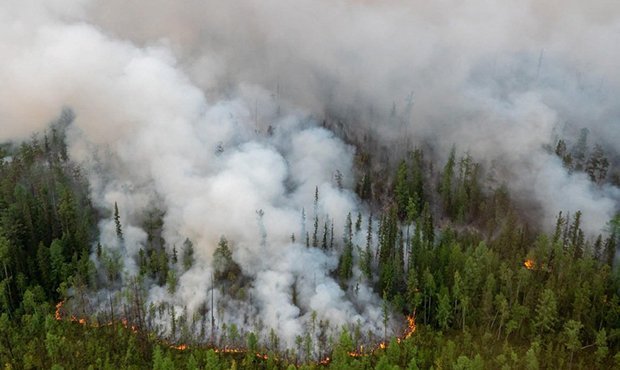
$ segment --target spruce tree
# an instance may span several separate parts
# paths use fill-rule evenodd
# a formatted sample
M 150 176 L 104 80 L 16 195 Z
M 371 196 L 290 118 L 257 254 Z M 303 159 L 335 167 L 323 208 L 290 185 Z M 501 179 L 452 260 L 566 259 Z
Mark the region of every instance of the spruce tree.
M 117 202 L 115 202 L 114 205 L 114 220 L 116 229 L 116 233 L 117 237 L 122 244 L 123 241 L 123 235 L 122 228 L 120 220 L 119 212 Z

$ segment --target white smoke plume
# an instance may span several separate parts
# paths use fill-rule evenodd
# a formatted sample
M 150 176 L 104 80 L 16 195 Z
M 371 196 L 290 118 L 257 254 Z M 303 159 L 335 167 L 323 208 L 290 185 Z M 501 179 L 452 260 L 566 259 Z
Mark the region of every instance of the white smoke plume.
M 142 48 L 108 36 L 90 24 L 61 21 L 47 13 L 43 20 L 24 17 L 12 22 L 9 15 L 3 20 L 10 25 L 3 44 L 13 49 L 1 68 L 9 88 L 4 93 L 18 98 L 18 104 L 6 102 L 1 109 L 5 138 L 27 135 L 66 105 L 77 115 L 70 136 L 70 155 L 84 165 L 91 180 L 93 201 L 103 210 L 118 203 L 124 231 L 124 244 L 120 245 L 112 218 L 101 222 L 101 244 L 122 251 L 126 276 L 137 275 L 136 256 L 146 242 L 146 232 L 139 228 L 145 212 L 155 205 L 166 211 L 163 232 L 170 253 L 173 245 L 180 247 L 187 236 L 194 242 L 197 262 L 189 271 L 180 271 L 179 290 L 173 294 L 155 285 L 148 293 L 148 302 L 167 302 L 191 313 L 207 302 L 211 288 L 211 264 L 213 252 L 221 235 L 225 235 L 233 245 L 233 257 L 253 283 L 248 288 L 251 302 L 223 302 L 222 292 L 218 292 L 218 304 L 227 304 L 217 322 L 235 323 L 242 328 L 259 323 L 266 328 L 273 328 L 287 346 L 293 347 L 296 336 L 302 335 L 314 311 L 318 320 L 329 320 L 333 328 L 358 323 L 375 334 L 380 334 L 380 299 L 366 287 L 354 294 L 346 294 L 329 273 L 336 268 L 337 255 L 290 242 L 292 232 L 301 240 L 300 210 L 307 209 L 309 231 L 316 187 L 320 196 L 316 209 L 321 220 L 333 220 L 336 237 L 340 241 L 347 213 L 357 210 L 356 196 L 350 191 L 354 150 L 325 129 L 319 128 L 307 112 L 291 110 L 286 102 L 253 85 L 238 85 L 233 98 L 209 102 L 178 65 L 170 51 L 162 46 Z M 292 301 L 291 289 L 294 283 L 300 297 L 296 306 Z M 337 171 L 342 175 L 344 190 L 340 189 L 334 177 Z M 264 125 L 272 125 L 273 131 L 267 135 Z M 249 320 L 244 315 L 257 315 Z
M 361 1 L 357 0 L 321 1 L 193 1 L 180 5 L 163 0 L 146 9 L 137 4 L 128 7 L 124 1 L 112 1 L 93 5 L 88 18 L 117 34 L 145 46 L 162 38 L 180 56 L 184 68 L 205 91 L 220 93 L 228 86 L 250 82 L 275 90 L 320 116 L 331 116 L 344 121 L 346 133 L 353 136 L 370 128 L 371 134 L 384 138 L 392 149 L 402 136 L 411 136 L 415 142 L 430 141 L 446 154 L 453 143 L 462 151 L 469 151 L 476 159 L 490 162 L 499 161 L 513 173 L 504 179 L 516 195 L 540 203 L 544 219 L 551 223 L 558 211 L 585 211 L 585 229 L 594 234 L 618 209 L 618 193 L 613 189 L 591 187 L 577 176 L 570 177 L 542 146 L 554 142 L 559 129 L 567 126 L 591 128 L 591 144 L 598 142 L 612 152 L 618 153 L 620 109 L 613 98 L 620 86 L 617 64 L 620 59 L 620 5 L 608 0 L 598 0 L 587 4 L 580 1 L 507 1 L 496 3 L 480 0 L 463 3 L 455 1 Z M 389 118 L 394 110 L 398 119 Z
M 196 245 L 196 265 L 180 276 L 179 289 L 173 296 L 158 286 L 149 290 L 149 301 L 165 301 L 193 312 L 210 297 L 211 256 L 222 234 L 232 242 L 234 259 L 253 280 L 250 303 L 229 302 L 221 320 L 244 325 L 247 314 L 257 316 L 250 321 L 274 328 L 289 347 L 307 324 L 313 311 L 336 326 L 358 322 L 376 334 L 382 334 L 380 299 L 363 284 L 355 293 L 343 291 L 330 275 L 337 261 L 336 255 L 304 247 L 300 210 L 306 211 L 306 229 L 311 230 L 315 186 L 319 191 L 318 212 L 322 223 L 328 216 L 340 241 L 346 215 L 361 208 L 351 189 L 354 150 L 317 123 L 325 119 L 341 120 L 343 134 L 355 137 L 369 132 L 398 151 L 404 136 L 416 142 L 430 142 L 446 153 L 453 143 L 488 165 L 501 162 L 505 180 L 514 193 L 540 204 L 547 221 L 560 211 L 584 211 L 585 229 L 596 234 L 618 209 L 618 188 L 595 186 L 580 174 L 569 175 L 560 162 L 544 148 L 564 125 L 591 127 L 592 137 L 613 152 L 618 152 L 620 107 L 614 98 L 620 89 L 619 61 L 620 7 L 614 1 L 469 1 L 357 1 L 349 0 L 185 1 L 7 0 L 0 7 L 0 140 L 22 139 L 41 129 L 66 106 L 77 115 L 70 134 L 70 155 L 88 170 L 94 203 L 103 210 L 119 205 L 125 236 L 125 267 L 128 274 L 136 274 L 134 257 L 147 238 L 140 225 L 146 211 L 156 206 L 166 211 L 163 234 L 169 245 L 180 247 L 187 236 Z M 102 244 L 119 249 L 112 218 L 100 223 Z M 292 303 L 290 289 L 296 281 L 300 299 L 297 306 Z M 334 179 L 337 170 L 343 175 L 343 190 Z M 291 243 L 291 232 L 299 243 Z

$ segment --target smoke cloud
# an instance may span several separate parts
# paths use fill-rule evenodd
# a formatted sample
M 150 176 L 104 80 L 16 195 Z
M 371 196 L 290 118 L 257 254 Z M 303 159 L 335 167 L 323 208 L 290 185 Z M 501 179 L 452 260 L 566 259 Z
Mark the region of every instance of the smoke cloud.
M 599 0 L 590 5 L 579 1 L 527 2 L 510 1 L 499 4 L 477 1 L 462 4 L 451 1 L 428 3 L 421 1 L 305 1 L 290 3 L 279 1 L 204 2 L 196 0 L 186 7 L 160 0 L 146 10 L 138 2 L 131 6 L 122 1 L 89 4 L 88 18 L 119 37 L 147 46 L 158 40 L 167 44 L 179 56 L 182 67 L 207 94 L 226 94 L 230 86 L 252 83 L 282 95 L 320 117 L 335 117 L 343 121 L 348 135 L 358 136 L 367 131 L 389 143 L 397 142 L 404 134 L 413 138 L 414 142 L 431 142 L 446 153 L 454 142 L 460 151 L 468 151 L 479 160 L 498 160 L 514 173 L 506 180 L 514 192 L 535 200 L 542 205 L 543 219 L 550 220 L 560 211 L 589 210 L 585 228 L 596 234 L 618 207 L 618 198 L 613 189 L 592 189 L 577 178 L 564 178 L 570 185 L 551 184 L 540 180 L 558 171 L 557 164 L 542 147 L 555 141 L 558 134 L 570 135 L 581 127 L 591 128 L 590 143 L 598 142 L 614 154 L 618 152 L 620 110 L 611 97 L 618 91 L 620 76 L 617 72 L 619 52 L 615 46 L 620 40 L 620 8 L 611 1 Z M 565 190 L 558 200 L 558 185 Z M 394 110 L 398 118 L 390 118 Z
M 21 140 L 42 128 L 66 106 L 77 114 L 70 133 L 70 156 L 84 165 L 91 183 L 93 202 L 103 210 L 118 202 L 125 235 L 124 246 L 119 245 L 112 218 L 101 222 L 101 243 L 123 252 L 127 275 L 136 274 L 135 255 L 146 242 L 147 234 L 141 227 L 145 212 L 156 207 L 165 211 L 163 235 L 170 247 L 191 238 L 196 248 L 196 264 L 186 272 L 180 271 L 179 288 L 173 295 L 157 285 L 148 291 L 149 302 L 165 302 L 192 313 L 211 296 L 212 255 L 222 234 L 231 241 L 234 259 L 252 280 L 248 301 L 235 300 L 216 288 L 221 322 L 233 322 L 243 327 L 273 327 L 289 347 L 309 323 L 313 312 L 337 326 L 359 322 L 376 335 L 382 335 L 380 300 L 363 282 L 360 272 L 355 272 L 359 287 L 345 291 L 330 276 L 337 264 L 337 253 L 305 248 L 301 213 L 305 210 L 307 231 L 311 228 L 315 187 L 320 195 L 316 211 L 321 223 L 334 222 L 335 240 L 341 240 L 347 213 L 364 211 L 352 191 L 354 149 L 320 124 L 324 119 L 338 121 L 345 136 L 359 138 L 369 133 L 398 151 L 404 136 L 416 143 L 429 142 L 445 153 L 454 144 L 491 167 L 500 163 L 502 178 L 516 195 L 540 204 L 545 219 L 552 223 L 556 212 L 583 210 L 586 231 L 597 233 L 619 208 L 620 193 L 616 187 L 594 185 L 582 174 L 569 174 L 545 146 L 583 126 L 591 129 L 591 141 L 601 143 L 610 153 L 618 153 L 620 107 L 614 98 L 620 90 L 619 60 L 620 8 L 614 1 L 509 1 L 505 2 L 405 1 L 204 1 L 25 1 L 9 0 L 0 6 L 0 140 Z M 299 293 L 297 305 L 290 298 L 293 284 Z M 338 171 L 342 176 L 342 188 L 334 178 Z

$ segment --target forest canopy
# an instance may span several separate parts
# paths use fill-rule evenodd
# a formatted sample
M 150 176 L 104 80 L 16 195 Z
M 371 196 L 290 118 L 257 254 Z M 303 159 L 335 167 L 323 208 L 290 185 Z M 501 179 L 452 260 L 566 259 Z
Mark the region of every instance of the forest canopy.
M 455 369 L 620 368 L 620 160 L 619 49 L 620 7 L 614 1 L 504 2 L 305 0 L 68 1 L 6 0 L 0 3 L 0 362 L 4 368 L 168 368 L 243 369 L 264 368 Z
M 528 223 L 504 186 L 492 189 L 484 185 L 483 168 L 469 155 L 458 156 L 454 148 L 438 174 L 429 173 L 432 164 L 421 149 L 412 150 L 381 184 L 368 179 L 382 176 L 361 164 L 358 193 L 372 213 L 347 214 L 342 240 L 335 240 L 328 221 L 322 228 L 317 218 L 309 219 L 304 248 L 330 251 L 340 259 L 331 272 L 347 294 L 358 294 L 355 279 L 363 279 L 382 295 L 383 335 L 366 334 L 358 323 L 331 331 L 329 321 L 317 320 L 298 334 L 295 347 L 283 345 L 274 330 L 267 336 L 233 323 L 221 322 L 210 301 L 194 316 L 174 312 L 175 306 L 147 304 L 145 290 L 151 281 L 173 293 L 179 283 L 178 276 L 195 264 L 192 240 L 170 248 L 161 233 L 162 212 L 153 212 L 145 218 L 148 241 L 134 258 L 139 274 L 121 284 L 122 260 L 117 251 L 99 243 L 97 223 L 104 217 L 114 218 L 117 239 L 124 239 L 118 204 L 107 210 L 96 209 L 89 200 L 89 185 L 78 166 L 66 156 L 65 131 L 73 118 L 67 113 L 46 131 L 19 145 L 4 145 L 1 166 L 1 212 L 2 302 L 0 354 L 3 363 L 17 367 L 160 367 L 227 368 L 232 366 L 282 368 L 292 365 L 356 368 L 462 366 L 466 368 L 611 367 L 618 363 L 620 308 L 618 269 L 614 266 L 620 217 L 610 220 L 604 235 L 587 235 L 580 226 L 583 214 L 558 214 L 551 234 Z M 245 290 L 256 283 L 234 259 L 234 243 L 222 236 L 212 256 L 215 268 L 212 282 L 239 300 L 252 299 Z M 103 308 L 93 310 L 91 295 L 115 285 L 118 290 Z M 159 316 L 172 320 L 169 332 L 155 322 Z M 293 303 L 301 299 L 293 282 L 289 295 Z M 389 320 L 402 320 L 394 332 Z M 322 197 L 315 188 L 315 204 Z M 370 153 L 358 153 L 359 157 L 371 158 Z M 353 269 L 363 274 L 354 278 Z

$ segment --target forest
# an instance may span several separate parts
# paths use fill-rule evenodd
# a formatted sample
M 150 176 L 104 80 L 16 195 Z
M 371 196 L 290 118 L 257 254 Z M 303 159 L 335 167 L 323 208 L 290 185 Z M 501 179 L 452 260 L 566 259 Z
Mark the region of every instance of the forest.
M 316 215 L 302 238 L 305 247 L 336 251 L 338 263 L 331 273 L 348 294 L 356 294 L 354 268 L 382 296 L 383 336 L 365 333 L 359 324 L 328 330 L 330 322 L 314 319 L 297 337 L 294 348 L 283 346 L 273 329 L 267 338 L 234 324 L 214 326 L 213 302 L 194 315 L 169 313 L 171 331 L 164 331 L 153 322 L 157 311 L 175 310 L 174 306 L 146 306 L 144 281 L 152 281 L 173 293 L 179 284 L 176 273 L 189 269 L 194 262 L 193 242 L 187 238 L 181 249 L 167 247 L 161 232 L 162 212 L 153 211 L 145 219 L 148 240 L 135 259 L 140 273 L 121 284 L 122 260 L 114 251 L 98 243 L 98 220 L 109 216 L 115 220 L 117 238 L 124 238 L 118 203 L 107 214 L 90 203 L 88 182 L 79 166 L 68 158 L 65 132 L 74 118 L 66 111 L 62 118 L 26 142 L 2 145 L 0 168 L 0 259 L 2 263 L 0 334 L 0 361 L 6 369 L 34 368 L 275 369 L 279 368 L 392 369 L 468 369 L 611 368 L 620 366 L 620 282 L 615 260 L 620 233 L 620 215 L 609 221 L 603 235 L 586 235 L 581 226 L 587 214 L 558 213 L 552 234 L 541 231 L 503 185 L 493 189 L 485 184 L 483 167 L 472 157 L 453 148 L 444 164 L 434 163 L 421 148 L 411 150 L 392 168 L 372 166 L 372 154 L 361 150 L 356 154 L 357 194 L 372 212 L 347 215 L 342 240 L 334 240 L 333 223 L 320 224 Z M 572 149 L 561 139 L 552 150 L 572 171 L 585 171 L 594 183 L 611 182 L 617 173 L 599 146 L 589 152 L 583 136 Z M 243 287 L 251 283 L 233 257 L 234 244 L 223 235 L 212 257 L 215 268 L 213 282 L 244 299 Z M 110 296 L 105 308 L 93 312 L 86 298 L 104 286 L 118 286 L 119 294 Z M 397 331 L 388 333 L 388 320 L 402 320 Z M 298 299 L 294 284 L 290 293 L 292 303 Z M 316 187 L 315 204 L 321 196 Z
M 587 369 L 620 369 L 620 112 L 619 33 L 620 5 L 603 0 L 524 1 L 316 0 L 147 0 L 4 0 L 0 4 L 0 365 L 4 369 Z

